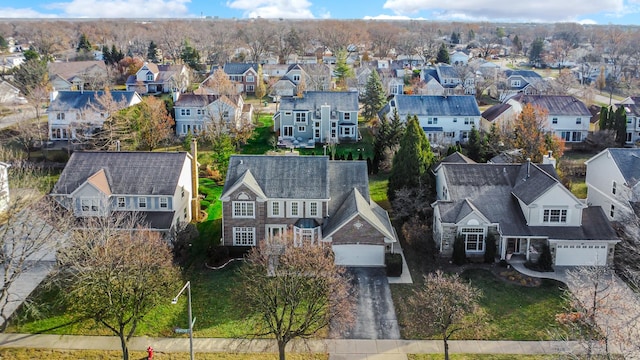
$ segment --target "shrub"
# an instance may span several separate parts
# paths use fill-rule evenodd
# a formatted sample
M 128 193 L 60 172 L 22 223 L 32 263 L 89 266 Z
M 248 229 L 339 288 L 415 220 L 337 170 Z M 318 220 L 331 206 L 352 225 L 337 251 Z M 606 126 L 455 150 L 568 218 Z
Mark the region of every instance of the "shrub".
M 495 260 L 497 249 L 496 239 L 494 235 L 490 233 L 489 233 L 485 240 L 485 242 L 486 248 L 485 246 L 484 261 L 486 263 L 492 264 L 496 261 Z
M 210 265 L 216 266 L 220 265 L 229 258 L 229 248 L 224 246 L 210 246 L 207 251 L 207 263 Z
M 193 224 L 188 224 L 184 225 L 180 224 L 172 234 L 171 239 L 174 261 L 180 265 L 185 265 L 190 256 L 190 250 L 194 240 L 198 238 L 199 234 L 197 227 Z
M 414 216 L 402 225 L 401 231 L 405 239 L 415 252 L 423 256 L 432 260 L 435 260 L 438 253 L 438 248 L 432 238 L 431 233 L 431 228 L 428 222 L 423 220 L 418 216 Z
M 456 236 L 453 247 L 453 251 L 452 258 L 453 263 L 460 266 L 461 265 L 465 264 L 467 262 L 466 255 L 464 239 L 463 237 L 459 235 L 460 236 Z
M 401 254 L 386 253 L 385 258 L 386 270 L 387 276 L 393 277 L 397 277 L 401 276 L 402 272 L 402 258 Z
M 553 271 L 553 261 L 550 250 L 549 246 L 546 244 L 544 244 L 539 258 L 537 264 L 541 271 Z

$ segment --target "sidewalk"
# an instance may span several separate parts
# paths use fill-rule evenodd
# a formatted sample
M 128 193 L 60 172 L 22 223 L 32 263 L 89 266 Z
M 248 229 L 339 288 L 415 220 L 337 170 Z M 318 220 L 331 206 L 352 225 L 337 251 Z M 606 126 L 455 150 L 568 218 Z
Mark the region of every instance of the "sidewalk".
M 362 359 L 371 360 L 385 359 L 392 360 L 407 359 L 407 354 L 424 353 L 443 353 L 443 343 L 439 340 L 329 340 L 293 341 L 286 350 L 295 353 L 330 353 L 330 360 Z M 577 353 L 581 349 L 576 342 L 546 341 L 450 341 L 450 353 L 487 354 L 544 354 Z M 110 336 L 36 335 L 32 334 L 0 334 L 0 347 L 18 347 L 75 350 L 81 349 L 102 350 L 120 350 L 119 338 Z M 254 340 L 207 338 L 194 338 L 194 353 L 251 353 L 278 352 L 274 340 Z M 135 337 L 129 343 L 130 350 L 145 351 L 148 346 L 152 346 L 156 352 L 189 352 L 189 338 L 163 338 Z

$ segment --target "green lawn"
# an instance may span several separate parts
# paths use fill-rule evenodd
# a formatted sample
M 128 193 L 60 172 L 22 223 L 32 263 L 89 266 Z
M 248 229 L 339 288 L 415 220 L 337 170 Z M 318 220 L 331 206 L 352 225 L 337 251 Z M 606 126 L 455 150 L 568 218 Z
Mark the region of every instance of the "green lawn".
M 254 134 L 242 148 L 242 154 L 265 154 L 268 150 L 273 150 L 273 146 L 269 144 L 269 139 L 276 136 L 273 130 L 273 120 L 271 115 L 266 114 L 261 116 L 254 130 Z
M 25 360 L 46 360 L 50 359 L 67 360 L 85 359 L 106 360 L 117 360 L 122 359 L 122 351 L 84 350 L 60 350 L 38 349 L 7 348 L 5 349 L 0 349 L 0 359 Z M 270 354 L 258 354 L 254 353 L 248 354 L 220 353 L 196 353 L 197 359 L 208 360 L 274 360 L 278 359 L 278 355 L 274 353 Z M 154 359 L 163 360 L 185 360 L 189 359 L 189 353 L 165 353 L 156 351 L 154 354 Z M 288 354 L 286 359 L 295 360 L 309 359 L 314 360 L 327 360 L 328 354 Z M 147 359 L 147 353 L 139 351 L 129 351 L 130 359 Z
M 571 185 L 571 191 L 577 198 L 582 199 L 586 199 L 587 197 L 587 186 L 585 182 L 573 182 Z
M 369 186 L 370 196 L 372 200 L 373 200 L 386 210 L 390 210 L 391 206 L 388 200 L 387 195 L 387 190 L 389 174 L 385 173 L 380 173 L 376 175 L 371 175 L 369 178 Z

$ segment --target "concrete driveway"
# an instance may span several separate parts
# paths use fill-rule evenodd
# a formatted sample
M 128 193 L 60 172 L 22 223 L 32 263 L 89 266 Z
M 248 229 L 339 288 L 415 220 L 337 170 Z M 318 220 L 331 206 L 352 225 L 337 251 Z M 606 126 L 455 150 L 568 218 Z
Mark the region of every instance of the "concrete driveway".
M 377 268 L 356 267 L 347 269 L 352 277 L 352 283 L 357 292 L 357 311 L 355 324 L 350 330 L 345 333 L 338 335 L 342 338 L 347 339 L 400 339 L 399 329 L 394 306 L 388 282 L 384 268 Z

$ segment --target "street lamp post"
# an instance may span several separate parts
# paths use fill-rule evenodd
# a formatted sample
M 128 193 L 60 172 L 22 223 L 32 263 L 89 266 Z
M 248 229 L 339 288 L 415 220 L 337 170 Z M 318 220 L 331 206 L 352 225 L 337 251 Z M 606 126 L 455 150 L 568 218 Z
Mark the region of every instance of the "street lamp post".
M 193 341 L 193 323 L 195 322 L 192 318 L 191 294 L 190 285 L 190 281 L 187 281 L 186 283 L 177 295 L 173 298 L 172 303 L 177 305 L 178 299 L 185 289 L 187 290 L 188 306 L 188 317 L 189 325 L 188 332 L 189 330 L 190 352 L 190 360 L 194 360 Z

